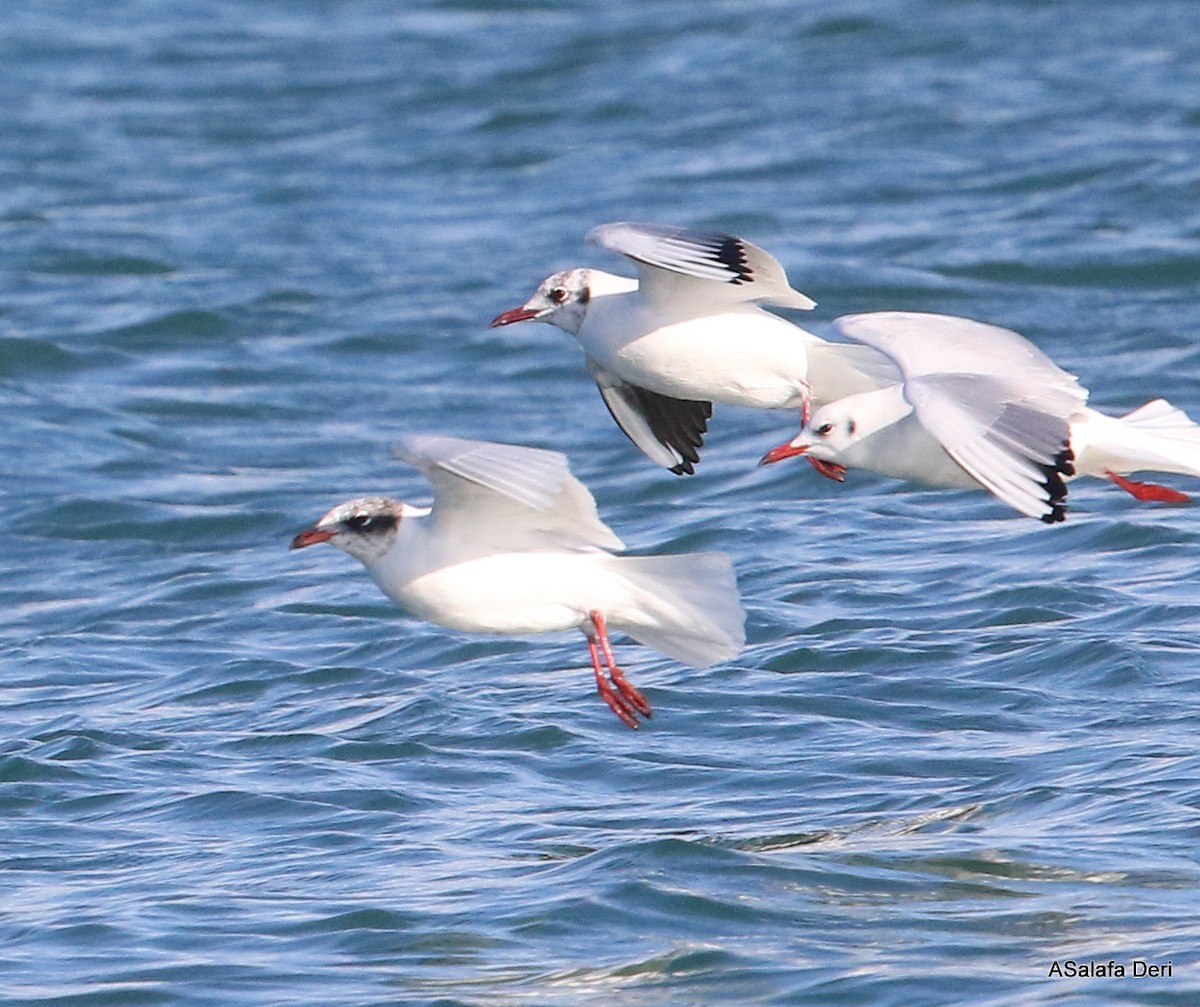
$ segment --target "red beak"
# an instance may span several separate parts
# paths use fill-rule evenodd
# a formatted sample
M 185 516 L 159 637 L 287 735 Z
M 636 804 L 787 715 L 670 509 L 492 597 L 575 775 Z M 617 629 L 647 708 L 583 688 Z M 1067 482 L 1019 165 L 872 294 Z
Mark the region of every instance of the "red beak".
M 500 327 L 537 318 L 540 313 L 536 310 L 524 307 L 520 307 L 503 312 L 494 318 L 489 324 L 490 328 Z
M 803 455 L 807 450 L 807 446 L 794 446 L 789 442 L 771 449 L 763 455 L 759 462 L 759 466 L 773 464 L 788 458 Z
M 290 545 L 290 549 L 297 549 L 328 541 L 334 536 L 334 532 L 312 528 L 301 532 L 294 537 Z

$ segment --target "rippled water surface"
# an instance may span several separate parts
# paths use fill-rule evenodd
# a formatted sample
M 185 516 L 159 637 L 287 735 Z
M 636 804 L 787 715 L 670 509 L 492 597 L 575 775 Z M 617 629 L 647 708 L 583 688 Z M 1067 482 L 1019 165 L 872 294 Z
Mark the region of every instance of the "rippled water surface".
M 10 3 L 0 24 L 0 439 L 5 528 L 0 626 L 0 1003 L 39 1005 L 328 1005 L 1171 1004 L 1200 1003 L 1199 508 L 1143 505 L 1099 481 L 1073 487 L 1071 520 L 1053 529 L 1017 517 L 982 494 L 925 492 L 857 472 L 839 487 L 797 464 L 756 471 L 755 459 L 794 429 L 795 416 L 718 407 L 699 475 L 681 481 L 645 462 L 610 423 L 572 340 L 547 326 L 485 327 L 558 267 L 623 265 L 581 238 L 602 220 L 648 220 L 730 229 L 773 250 L 820 307 L 802 320 L 819 332 L 838 313 L 903 307 L 968 315 L 1018 328 L 1082 378 L 1098 407 L 1126 411 L 1159 394 L 1200 417 L 1200 6 L 1186 0 L 777 2 L 272 2 L 114 0 L 111 4 Z M 564 449 L 612 525 L 636 551 L 723 549 L 733 554 L 749 612 L 749 645 L 738 661 L 697 673 L 623 640 L 620 652 L 657 713 L 637 734 L 620 726 L 594 694 L 579 637 L 473 638 L 416 622 L 386 603 L 357 564 L 331 548 L 288 553 L 288 538 L 338 500 L 378 490 L 424 499 L 423 481 L 387 454 L 397 436 L 417 429 L 525 442 Z M 1053 961 L 1123 963 L 1126 978 L 1049 978 Z M 1133 978 L 1133 959 L 1173 964 L 1170 978 Z

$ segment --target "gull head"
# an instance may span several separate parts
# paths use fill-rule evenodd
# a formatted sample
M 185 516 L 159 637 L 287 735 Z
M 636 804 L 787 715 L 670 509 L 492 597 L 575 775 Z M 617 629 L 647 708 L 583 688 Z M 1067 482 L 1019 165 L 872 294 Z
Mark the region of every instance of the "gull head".
M 378 496 L 359 498 L 337 505 L 318 520 L 314 526 L 294 536 L 290 548 L 297 549 L 323 542 L 327 542 L 355 557 L 368 566 L 378 563 L 395 543 L 404 507 L 401 501 Z
M 855 418 L 846 401 L 840 400 L 815 409 L 795 438 L 768 451 L 760 461 L 760 465 L 772 464 L 791 457 L 804 455 L 814 462 L 837 463 L 842 453 L 861 438 Z
M 588 303 L 592 295 L 590 279 L 591 269 L 577 268 L 556 273 L 543 280 L 531 298 L 521 306 L 501 313 L 490 323 L 490 327 L 499 327 L 523 321 L 537 321 L 549 323 L 573 335 L 578 334 L 587 312 Z

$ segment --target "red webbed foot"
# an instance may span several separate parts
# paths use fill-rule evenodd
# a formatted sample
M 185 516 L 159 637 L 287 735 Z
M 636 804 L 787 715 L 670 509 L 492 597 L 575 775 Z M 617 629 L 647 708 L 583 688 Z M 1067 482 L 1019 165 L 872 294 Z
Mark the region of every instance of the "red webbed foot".
M 594 628 L 594 635 L 588 632 L 587 640 L 598 692 L 610 708 L 629 728 L 637 729 L 639 725 L 636 716 L 639 712 L 645 719 L 652 716 L 651 706 L 644 696 L 626 677 L 614 660 L 603 616 L 597 611 L 591 611 L 588 616 Z M 602 670 L 600 656 L 601 650 L 608 670 L 607 678 Z
M 1191 499 L 1188 494 L 1160 484 L 1131 480 L 1111 471 L 1105 471 L 1108 478 L 1139 501 L 1152 502 L 1179 503 L 1188 503 Z
M 808 461 L 817 472 L 826 477 L 835 481 L 843 482 L 847 471 L 846 466 L 836 463 L 830 462 L 815 458 L 811 456 L 806 456 Z

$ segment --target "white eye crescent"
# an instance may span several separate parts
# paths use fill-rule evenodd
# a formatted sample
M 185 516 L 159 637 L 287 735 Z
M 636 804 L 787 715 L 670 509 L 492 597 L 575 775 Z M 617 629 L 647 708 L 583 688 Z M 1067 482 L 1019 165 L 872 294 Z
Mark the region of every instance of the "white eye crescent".
M 370 532 L 393 526 L 395 522 L 394 516 L 388 515 L 355 514 L 345 520 L 345 525 L 352 530 L 359 532 Z

